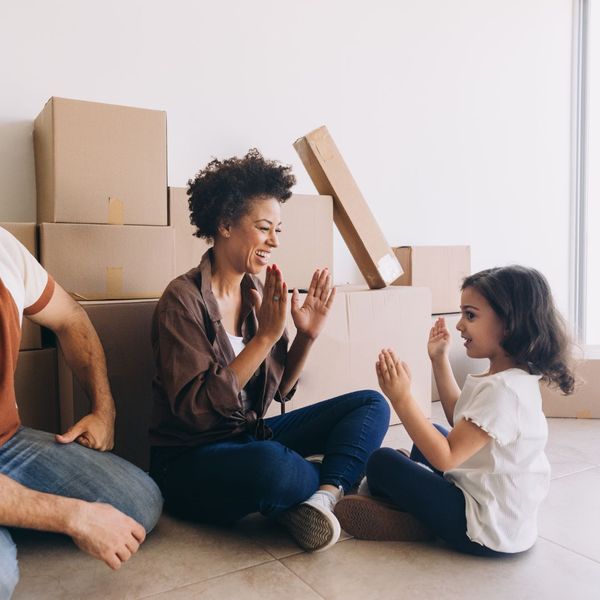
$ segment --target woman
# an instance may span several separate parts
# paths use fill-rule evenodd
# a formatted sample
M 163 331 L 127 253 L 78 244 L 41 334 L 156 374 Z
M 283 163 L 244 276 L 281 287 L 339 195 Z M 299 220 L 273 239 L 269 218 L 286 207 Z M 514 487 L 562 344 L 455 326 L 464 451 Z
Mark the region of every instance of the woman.
M 370 453 L 380 445 L 389 423 L 389 407 L 379 392 L 370 391 L 355 392 L 271 418 L 263 418 L 273 398 L 281 403 L 291 398 L 309 351 L 324 325 L 335 296 L 328 269 L 316 270 L 303 304 L 296 289 L 291 296 L 291 313 L 298 333 L 289 348 L 285 325 L 289 293 L 279 267 L 268 264 L 271 250 L 277 247 L 280 230 L 280 204 L 290 198 L 295 179 L 289 167 L 264 159 L 255 148 L 244 157 L 212 162 L 189 183 L 189 205 L 197 236 L 214 242 L 197 267 L 172 281 L 160 299 L 153 320 L 152 338 L 157 369 L 151 430 L 152 457 L 151 472 L 163 492 L 168 510 L 181 517 L 209 523 L 231 523 L 255 511 L 278 518 L 304 550 L 325 550 L 337 541 L 341 528 L 332 510 L 337 500 L 359 480 Z M 255 276 L 266 268 L 265 289 Z M 323 454 L 322 464 L 305 458 L 314 454 Z

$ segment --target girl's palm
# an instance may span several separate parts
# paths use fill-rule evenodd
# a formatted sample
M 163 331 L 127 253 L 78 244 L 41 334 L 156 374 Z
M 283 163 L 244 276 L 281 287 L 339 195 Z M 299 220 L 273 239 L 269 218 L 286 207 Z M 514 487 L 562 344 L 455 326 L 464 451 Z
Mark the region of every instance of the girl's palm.
M 450 333 L 446 326 L 444 317 L 439 317 L 430 331 L 428 343 L 428 353 L 431 360 L 436 359 L 448 354 L 450 346 Z

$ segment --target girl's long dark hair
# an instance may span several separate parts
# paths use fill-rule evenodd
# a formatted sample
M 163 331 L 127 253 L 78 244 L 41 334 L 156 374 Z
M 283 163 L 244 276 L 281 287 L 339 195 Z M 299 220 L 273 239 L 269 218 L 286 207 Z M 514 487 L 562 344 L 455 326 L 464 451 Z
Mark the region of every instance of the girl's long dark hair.
M 527 366 L 532 373 L 542 375 L 542 379 L 558 387 L 565 395 L 573 392 L 575 381 L 569 362 L 571 345 L 564 320 L 555 307 L 550 288 L 545 277 L 535 269 L 514 265 L 483 270 L 464 279 L 462 289 L 473 288 L 486 299 L 505 326 L 505 337 L 501 344 L 506 351 L 518 364 Z

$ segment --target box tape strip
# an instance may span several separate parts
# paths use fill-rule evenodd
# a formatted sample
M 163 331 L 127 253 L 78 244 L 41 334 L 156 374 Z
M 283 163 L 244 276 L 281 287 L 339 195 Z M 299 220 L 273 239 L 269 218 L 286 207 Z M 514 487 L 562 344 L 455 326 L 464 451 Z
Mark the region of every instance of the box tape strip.
M 106 287 L 107 295 L 111 298 L 120 298 L 123 293 L 123 267 L 106 267 Z
M 124 225 L 124 205 L 122 201 L 117 198 L 109 197 L 108 202 L 108 224 L 119 225 Z

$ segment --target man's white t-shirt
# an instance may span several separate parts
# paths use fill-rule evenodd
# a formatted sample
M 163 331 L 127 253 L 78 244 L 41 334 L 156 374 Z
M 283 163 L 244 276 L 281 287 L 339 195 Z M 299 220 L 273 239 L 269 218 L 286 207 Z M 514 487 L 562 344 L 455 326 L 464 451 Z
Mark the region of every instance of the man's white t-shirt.
M 531 548 L 537 537 L 537 517 L 539 505 L 548 493 L 550 477 L 550 467 L 544 451 L 548 433 L 546 420 L 543 411 L 538 375 L 532 375 L 520 369 L 513 368 L 492 375 L 476 376 L 469 375 L 455 407 L 454 418 L 455 425 L 462 419 L 469 420 L 487 432 L 491 438 L 490 442 L 461 465 L 444 473 L 444 477 L 464 492 L 466 507 L 467 535 L 473 541 L 500 552 L 518 552 Z

